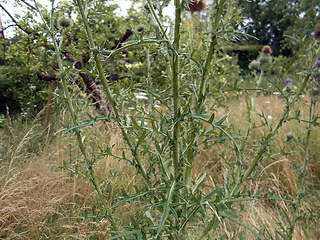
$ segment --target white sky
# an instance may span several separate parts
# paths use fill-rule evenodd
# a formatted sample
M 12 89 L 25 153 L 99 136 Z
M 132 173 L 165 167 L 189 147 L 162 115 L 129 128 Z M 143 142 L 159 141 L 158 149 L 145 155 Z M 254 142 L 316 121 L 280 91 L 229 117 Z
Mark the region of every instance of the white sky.
M 110 4 L 114 4 L 114 3 L 118 4 L 120 8 L 116 10 L 118 14 L 124 16 L 127 14 L 127 10 L 131 7 L 131 1 L 129 0 L 110 0 Z M 11 4 L 9 0 L 7 4 L 1 3 L 10 13 L 13 16 L 22 12 L 25 9 L 18 7 L 14 7 L 12 2 Z M 2 23 L 4 28 L 12 23 L 11 20 L 5 12 L 1 9 L 0 10 L 1 17 L 2 19 Z M 170 3 L 168 7 L 164 9 L 164 15 L 167 15 L 172 17 L 173 18 L 174 11 L 174 7 L 172 3 Z M 38 0 L 39 3 L 48 7 L 50 6 L 50 1 L 48 0 Z M 5 36 L 10 36 L 14 33 L 12 32 L 13 28 L 9 28 L 9 29 L 5 31 Z M 57 3 L 60 0 L 56 0 Z M 40 22 L 40 17 L 39 20 Z

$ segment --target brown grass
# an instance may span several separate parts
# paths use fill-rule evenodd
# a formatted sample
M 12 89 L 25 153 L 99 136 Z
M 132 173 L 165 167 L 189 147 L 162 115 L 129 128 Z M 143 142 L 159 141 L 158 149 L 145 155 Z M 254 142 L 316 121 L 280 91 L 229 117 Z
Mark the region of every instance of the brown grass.
M 27 235 L 31 239 L 44 239 L 46 235 L 50 234 L 51 230 L 48 226 L 51 218 L 63 216 L 63 213 L 59 211 L 59 207 L 63 204 L 70 203 L 71 198 L 69 193 L 72 186 L 68 181 L 67 177 L 60 172 L 52 171 L 46 161 L 37 160 L 25 166 L 25 169 L 20 169 L 1 187 L 0 198 L 0 236 L 10 239 L 25 239 Z

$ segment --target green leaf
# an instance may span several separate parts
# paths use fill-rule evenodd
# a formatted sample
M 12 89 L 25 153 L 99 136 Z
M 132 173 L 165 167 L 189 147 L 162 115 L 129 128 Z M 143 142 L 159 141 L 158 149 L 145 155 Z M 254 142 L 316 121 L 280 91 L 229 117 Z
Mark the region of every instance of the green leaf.
M 126 195 L 125 191 L 124 194 L 125 195 L 124 199 L 111 206 L 111 209 L 114 209 L 119 206 L 127 202 L 132 202 L 134 200 L 144 196 L 148 194 L 149 192 L 150 191 L 145 191 L 147 192 L 138 193 L 130 196 Z
M 124 232 L 116 232 L 117 235 L 115 235 L 111 237 L 106 239 L 106 240 L 110 240 L 117 239 L 130 236 L 132 235 L 136 235 L 139 234 L 140 230 L 138 229 L 133 229 L 135 230 Z
M 72 235 L 69 236 L 71 237 L 78 240 L 87 240 L 83 238 L 82 238 Z
M 148 133 L 144 130 L 139 138 L 139 139 L 135 147 L 135 151 L 136 153 L 139 147 L 145 140 L 145 138 L 147 134 Z
M 200 208 L 199 204 L 198 206 L 196 206 L 186 218 L 184 222 L 182 223 L 180 228 L 179 231 L 179 232 L 183 231 L 183 230 L 187 224 L 198 211 Z
M 158 228 L 156 237 L 158 237 L 161 232 L 164 225 L 168 217 L 170 210 L 169 212 L 173 193 L 174 193 L 176 183 L 174 180 L 173 182 L 167 196 L 167 199 L 165 205 L 163 207 L 163 214 Z
M 257 239 L 261 239 L 261 238 L 257 232 L 245 224 L 241 221 L 235 218 L 238 217 L 234 214 L 230 212 L 222 211 L 218 213 L 220 214 L 219 215 L 229 219 L 234 222 L 240 225 L 250 231 Z
M 204 180 L 206 176 L 206 173 L 204 173 L 196 182 L 192 190 L 192 194 L 194 194 L 196 192 L 200 185 Z
M 212 123 L 212 126 L 217 128 L 225 134 L 233 143 L 235 147 L 236 151 L 236 152 L 240 152 L 240 148 L 235 140 L 228 132 L 224 130 L 224 125 L 223 127 L 220 123 L 218 123 L 223 120 L 224 121 L 222 118 L 220 121 L 219 119 L 219 122 L 214 122 L 216 123 Z
M 217 217 L 214 217 L 208 224 L 202 233 L 199 239 L 200 240 L 204 239 L 204 237 L 206 237 L 209 232 L 209 231 L 213 230 L 213 231 L 217 228 L 219 224 L 219 219 L 218 221 Z

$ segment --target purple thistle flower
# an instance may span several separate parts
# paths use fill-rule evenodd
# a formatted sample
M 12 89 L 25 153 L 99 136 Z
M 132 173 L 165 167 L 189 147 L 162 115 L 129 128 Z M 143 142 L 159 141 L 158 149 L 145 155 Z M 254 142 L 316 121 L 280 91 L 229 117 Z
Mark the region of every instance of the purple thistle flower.
M 292 83 L 292 79 L 291 78 L 287 78 L 286 81 L 287 85 L 289 83 Z
M 318 67 L 319 69 L 320 65 L 320 60 L 317 60 L 314 66 L 314 67 Z

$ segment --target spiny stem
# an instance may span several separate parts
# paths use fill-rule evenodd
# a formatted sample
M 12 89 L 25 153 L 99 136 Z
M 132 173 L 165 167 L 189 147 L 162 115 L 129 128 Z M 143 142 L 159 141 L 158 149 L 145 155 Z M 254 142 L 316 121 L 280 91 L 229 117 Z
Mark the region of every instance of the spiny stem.
M 306 137 L 306 139 L 304 143 L 304 150 L 305 154 L 302 169 L 300 173 L 300 180 L 297 191 L 297 194 L 294 205 L 294 209 L 293 217 L 291 221 L 290 231 L 289 234 L 289 238 L 287 239 L 292 239 L 297 220 L 298 220 L 299 216 L 298 215 L 300 210 L 303 191 L 303 189 L 305 186 L 307 171 L 308 165 L 310 160 L 309 153 L 309 146 L 310 138 L 312 127 L 312 122 L 314 118 L 316 103 L 312 98 L 311 101 L 309 109 L 309 120 L 307 132 Z
M 174 126 L 173 133 L 173 159 L 174 173 L 174 177 L 178 182 L 181 170 L 179 162 L 180 156 L 180 145 L 179 141 L 181 124 L 178 120 L 180 114 L 179 109 L 180 105 L 179 96 L 179 57 L 178 55 L 180 39 L 181 10 L 181 5 L 180 0 L 174 0 L 175 10 L 175 18 L 174 33 L 174 37 L 172 49 L 172 59 L 171 63 L 172 69 L 172 75 L 173 97 L 173 103 L 174 107 L 173 118 L 176 122 Z M 156 21 L 162 33 L 167 40 L 169 39 L 166 33 L 162 24 L 154 10 L 151 0 L 147 0 L 149 9 L 150 9 L 152 14 Z
M 216 34 L 218 28 L 220 19 L 223 9 L 224 4 L 226 0 L 220 0 L 216 14 L 212 25 L 212 29 L 211 40 L 208 53 L 207 52 L 207 57 L 205 61 L 205 65 L 202 74 L 201 79 L 198 96 L 198 101 L 197 110 L 199 110 L 204 102 L 204 93 L 207 79 L 207 75 L 214 55 L 214 51 L 217 44 L 217 32 Z
M 180 108 L 179 89 L 180 86 L 179 81 L 179 57 L 177 53 L 179 51 L 180 35 L 181 11 L 180 0 L 175 0 L 175 16 L 174 39 L 173 46 L 175 49 L 175 51 L 172 51 L 172 74 L 173 90 L 174 118 L 175 123 L 174 127 L 173 138 L 173 154 L 174 176 L 177 182 L 179 179 L 180 173 L 181 171 L 179 162 L 180 158 L 180 141 L 179 143 L 181 125 L 178 119 L 180 117 L 179 106 Z
M 204 104 L 205 100 L 205 88 L 207 80 L 207 77 L 211 63 L 217 43 L 217 34 L 213 32 L 211 35 L 211 39 L 210 43 L 209 48 L 202 73 L 200 83 L 197 99 L 196 107 L 195 111 L 198 112 Z M 192 171 L 195 154 L 194 155 L 194 150 L 191 146 L 187 154 L 187 161 L 185 165 L 184 174 L 184 182 L 188 187 L 191 183 L 192 175 Z M 226 0 L 221 0 L 218 5 L 218 8 L 212 24 L 212 31 L 217 31 L 219 25 L 220 17 L 222 13 L 224 4 Z M 194 140 L 196 136 L 196 123 L 193 122 L 191 125 L 192 127 L 192 132 L 189 139 L 190 142 Z
M 159 27 L 162 34 L 165 38 L 167 40 L 169 40 L 169 37 L 168 37 L 166 32 L 158 16 L 157 15 L 153 6 L 153 4 L 151 0 L 147 0 L 148 6 L 151 11 L 151 12 L 157 23 L 157 24 Z M 180 3 L 179 4 L 180 6 Z M 180 19 L 180 16 L 179 17 Z

